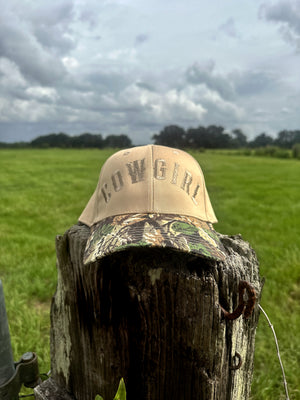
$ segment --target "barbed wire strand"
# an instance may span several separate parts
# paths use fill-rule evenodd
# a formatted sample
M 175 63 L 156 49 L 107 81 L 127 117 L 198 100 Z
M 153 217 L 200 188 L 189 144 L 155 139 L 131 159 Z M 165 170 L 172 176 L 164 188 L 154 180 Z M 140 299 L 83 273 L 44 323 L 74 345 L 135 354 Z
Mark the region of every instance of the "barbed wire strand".
M 268 322 L 269 326 L 271 329 L 273 333 L 276 346 L 277 350 L 277 354 L 281 368 L 282 372 L 284 387 L 285 388 L 286 400 L 290 400 L 288 392 L 288 388 L 286 379 L 283 365 L 280 354 L 278 341 L 277 338 L 274 327 L 273 326 L 268 316 L 262 307 L 259 304 L 259 308 L 263 313 Z

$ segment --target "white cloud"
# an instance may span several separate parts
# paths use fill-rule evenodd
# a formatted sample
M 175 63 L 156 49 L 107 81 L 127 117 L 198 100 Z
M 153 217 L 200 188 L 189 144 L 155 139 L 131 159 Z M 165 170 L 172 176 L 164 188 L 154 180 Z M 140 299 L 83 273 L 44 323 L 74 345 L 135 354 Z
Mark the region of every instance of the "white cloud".
M 0 98 L 0 121 L 3 122 L 3 121 L 8 122 L 12 120 L 18 122 L 26 121 L 33 123 L 37 122 L 41 120 L 49 120 L 56 116 L 55 107 L 49 107 L 49 105 L 33 99 L 29 100 L 21 99 L 9 100 Z
M 70 57 L 66 56 L 68 57 L 63 57 L 62 60 L 63 63 L 66 68 L 71 69 L 75 68 L 79 66 L 79 64 L 78 60 L 74 57 Z
M 160 124 L 169 123 L 175 121 L 183 123 L 188 121 L 193 122 L 196 120 L 201 120 L 206 112 L 205 108 L 201 104 L 197 103 L 184 91 L 180 91 L 176 89 L 171 89 L 163 93 L 153 92 L 143 88 L 135 84 L 132 84 L 121 93 L 118 99 L 118 106 L 120 110 L 128 111 L 132 114 L 139 120 L 144 118 L 146 121 L 153 120 Z
M 291 109 L 287 107 L 284 107 L 281 109 L 281 113 L 286 114 L 291 114 L 292 110 Z
M 107 58 L 110 60 L 114 61 L 118 61 L 122 62 L 125 59 L 127 63 L 130 62 L 134 62 L 136 59 L 136 50 L 133 48 L 126 48 L 122 49 L 117 49 L 112 51 L 108 53 Z
M 2 92 L 5 91 L 10 91 L 15 88 L 22 88 L 26 87 L 26 81 L 20 72 L 20 71 L 17 65 L 13 62 L 5 58 L 0 58 L 0 84 L 2 88 Z
M 54 88 L 40 87 L 28 87 L 25 91 L 25 93 L 33 99 L 37 100 L 38 101 L 42 101 L 44 100 L 53 102 L 58 99 L 58 95 L 55 89 Z

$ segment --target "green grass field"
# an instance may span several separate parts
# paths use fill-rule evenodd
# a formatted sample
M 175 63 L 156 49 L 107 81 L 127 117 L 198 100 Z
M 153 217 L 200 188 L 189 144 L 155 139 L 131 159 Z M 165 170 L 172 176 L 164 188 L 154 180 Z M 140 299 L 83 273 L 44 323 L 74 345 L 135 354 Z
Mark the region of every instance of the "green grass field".
M 114 150 L 0 150 L 0 194 L 1 208 L 0 231 L 0 278 L 3 282 L 15 360 L 27 351 L 34 351 L 39 355 L 41 373 L 50 370 L 49 332 L 50 326 L 49 320 L 50 302 L 56 286 L 55 235 L 63 233 L 76 222 L 96 186 L 101 165 Z M 254 248 L 260 261 L 261 274 L 266 280 L 261 304 L 269 316 L 277 334 L 291 399 L 300 399 L 300 285 L 300 189 L 299 185 L 300 171 L 300 160 L 290 160 L 232 155 L 210 152 L 199 153 L 193 152 L 203 169 L 210 197 L 219 222 L 215 227 L 219 232 L 226 234 L 241 234 Z M 256 339 L 255 368 L 252 389 L 252 400 L 285 399 L 281 373 L 272 333 L 265 319 L 261 314 Z

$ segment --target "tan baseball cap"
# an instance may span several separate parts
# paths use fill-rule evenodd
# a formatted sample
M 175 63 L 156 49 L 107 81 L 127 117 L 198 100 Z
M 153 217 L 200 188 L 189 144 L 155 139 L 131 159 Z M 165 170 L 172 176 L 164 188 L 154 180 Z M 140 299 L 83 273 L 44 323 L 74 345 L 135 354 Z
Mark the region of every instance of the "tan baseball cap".
M 93 262 L 107 255 L 133 247 L 164 247 L 219 261 L 225 259 L 225 251 L 211 223 L 217 222 L 206 188 L 203 173 L 197 161 L 189 154 L 180 150 L 158 145 L 147 145 L 119 151 L 111 156 L 104 164 L 101 170 L 98 183 L 95 191 L 78 220 L 90 227 L 90 235 L 87 242 L 84 257 L 84 264 Z

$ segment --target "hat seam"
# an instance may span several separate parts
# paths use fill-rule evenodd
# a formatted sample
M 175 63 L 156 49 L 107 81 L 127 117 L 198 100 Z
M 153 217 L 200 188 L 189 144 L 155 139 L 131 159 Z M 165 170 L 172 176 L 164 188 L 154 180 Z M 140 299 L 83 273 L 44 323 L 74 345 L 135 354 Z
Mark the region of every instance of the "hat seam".
M 207 200 L 205 194 L 204 196 L 204 206 L 206 218 L 207 219 L 209 218 L 208 215 Z M 203 193 L 205 193 L 206 186 L 204 180 L 202 181 L 203 189 Z M 203 176 L 203 173 L 202 174 Z
M 150 149 L 151 167 L 150 166 L 151 173 L 151 177 L 149 185 L 150 187 L 150 210 L 153 210 L 154 212 L 154 178 L 153 161 L 153 145 L 150 145 Z

